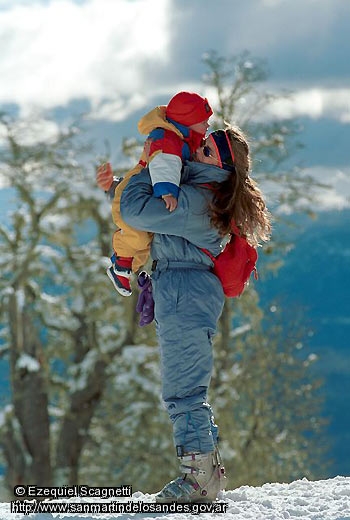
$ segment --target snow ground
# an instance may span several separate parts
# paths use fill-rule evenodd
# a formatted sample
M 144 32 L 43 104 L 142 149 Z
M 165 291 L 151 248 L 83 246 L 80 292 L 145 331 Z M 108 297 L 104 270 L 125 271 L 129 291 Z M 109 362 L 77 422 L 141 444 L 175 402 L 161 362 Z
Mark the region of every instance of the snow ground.
M 113 500 L 130 507 L 135 504 L 144 508 L 143 512 L 87 513 L 81 512 L 73 513 L 35 513 L 27 514 L 11 511 L 9 503 L 0 504 L 0 520 L 6 520 L 29 520 L 76 519 L 125 520 L 129 519 L 138 520 L 156 519 L 177 520 L 184 520 L 190 517 L 205 520 L 216 520 L 221 519 L 229 520 L 350 520 L 350 477 L 343 477 L 339 476 L 332 479 L 312 482 L 304 479 L 287 484 L 276 483 L 272 484 L 266 484 L 260 487 L 243 486 L 235 490 L 223 492 L 219 503 L 215 504 L 216 512 L 204 512 L 204 508 L 211 504 L 194 505 L 192 512 L 184 510 L 175 514 L 170 508 L 168 512 L 160 512 L 156 508 L 160 505 L 154 503 L 154 495 L 146 495 L 136 491 L 130 498 L 118 499 L 113 498 L 100 500 L 99 504 L 110 504 Z M 72 505 L 79 509 L 92 502 L 97 503 L 99 499 L 84 500 L 77 498 L 67 500 L 63 499 L 59 502 Z

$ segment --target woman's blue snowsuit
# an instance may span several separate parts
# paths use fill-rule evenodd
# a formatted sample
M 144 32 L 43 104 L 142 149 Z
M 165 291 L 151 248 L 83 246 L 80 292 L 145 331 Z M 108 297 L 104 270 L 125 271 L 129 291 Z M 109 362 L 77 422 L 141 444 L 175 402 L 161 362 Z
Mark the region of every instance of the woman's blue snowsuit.
M 151 255 L 157 264 L 152 276 L 156 326 L 160 344 L 162 377 L 162 396 L 173 424 L 174 440 L 178 452 L 208 452 L 213 450 L 217 440 L 217 430 L 207 396 L 213 365 L 212 340 L 224 302 L 224 295 L 220 281 L 210 270 L 212 263 L 210 259 L 200 248 L 205 248 L 215 256 L 221 251 L 223 240 L 210 222 L 208 214 L 208 201 L 212 196 L 212 191 L 201 185 L 213 181 L 221 182 L 227 178 L 228 172 L 214 166 L 192 162 L 184 167 L 180 189 L 177 208 L 173 213 L 167 210 L 162 200 L 154 197 L 150 178 L 147 169 L 132 178 L 123 192 L 121 200 L 121 214 L 126 223 L 136 228 L 154 233 Z

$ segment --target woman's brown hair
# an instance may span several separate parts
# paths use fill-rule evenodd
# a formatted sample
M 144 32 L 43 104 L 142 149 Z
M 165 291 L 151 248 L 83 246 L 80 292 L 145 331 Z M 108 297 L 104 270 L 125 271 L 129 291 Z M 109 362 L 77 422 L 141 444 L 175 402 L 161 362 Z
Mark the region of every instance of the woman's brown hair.
M 251 245 L 256 246 L 262 241 L 269 241 L 271 230 L 271 223 L 270 214 L 267 208 L 262 194 L 257 184 L 250 176 L 251 162 L 249 146 L 247 139 L 242 131 L 237 127 L 227 125 L 225 131 L 229 139 L 234 157 L 234 171 L 232 171 L 226 181 L 214 185 L 214 197 L 209 206 L 209 210 L 212 224 L 224 235 L 232 231 L 232 223 L 236 224 L 241 234 L 245 236 Z

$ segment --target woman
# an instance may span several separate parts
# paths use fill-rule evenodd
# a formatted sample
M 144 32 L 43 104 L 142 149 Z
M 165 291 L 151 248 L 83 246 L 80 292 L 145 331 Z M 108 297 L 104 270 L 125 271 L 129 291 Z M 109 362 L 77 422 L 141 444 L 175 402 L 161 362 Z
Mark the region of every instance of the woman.
M 224 295 L 219 279 L 211 272 L 212 262 L 202 247 L 216 257 L 227 242 L 233 221 L 253 246 L 270 238 L 270 219 L 261 192 L 249 175 L 250 165 L 249 147 L 243 133 L 237 128 L 229 127 L 209 134 L 204 147 L 198 150 L 196 156 L 197 162 L 188 163 L 184 168 L 177 209 L 173 212 L 169 212 L 162 201 L 153 197 L 150 179 L 147 169 L 131 179 L 121 198 L 121 214 L 126 223 L 136 228 L 154 233 L 151 251 L 154 268 L 152 276 L 153 293 L 155 302 L 155 318 L 161 353 L 162 383 L 162 396 L 173 426 L 174 441 L 182 476 L 167 484 L 156 496 L 157 502 L 189 502 L 214 501 L 223 487 L 224 477 L 217 448 L 217 429 L 207 397 L 213 364 L 212 341 L 224 303 Z

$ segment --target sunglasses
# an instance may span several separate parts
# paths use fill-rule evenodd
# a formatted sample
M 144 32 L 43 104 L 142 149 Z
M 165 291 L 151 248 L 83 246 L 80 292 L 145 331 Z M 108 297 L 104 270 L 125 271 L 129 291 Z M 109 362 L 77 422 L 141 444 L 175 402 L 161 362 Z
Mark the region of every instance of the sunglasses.
M 203 153 L 205 157 L 213 157 L 210 152 L 210 148 L 207 146 L 203 146 Z

